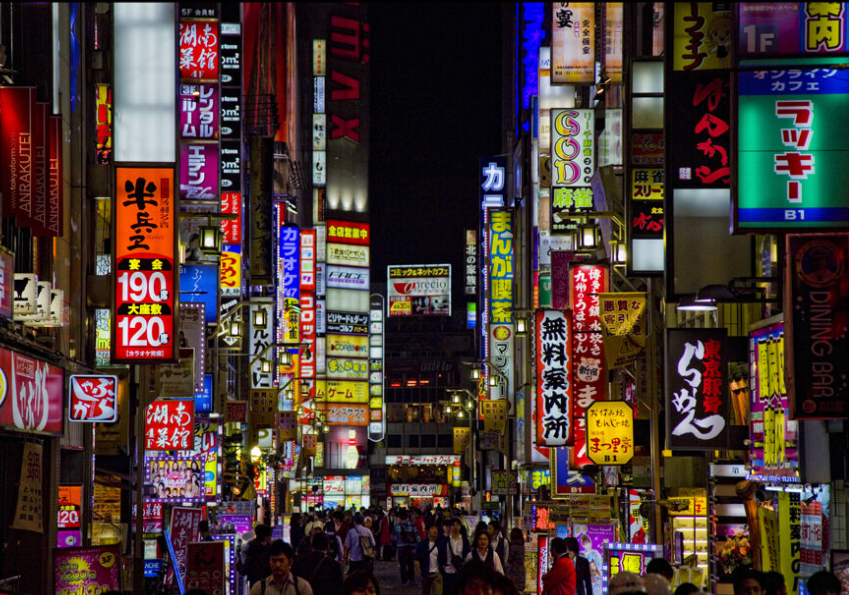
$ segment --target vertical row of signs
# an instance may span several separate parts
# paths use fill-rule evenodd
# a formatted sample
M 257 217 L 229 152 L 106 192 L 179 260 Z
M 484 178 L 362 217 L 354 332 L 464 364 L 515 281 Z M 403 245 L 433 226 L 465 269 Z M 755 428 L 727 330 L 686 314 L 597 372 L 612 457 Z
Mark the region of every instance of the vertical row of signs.
M 368 436 L 369 440 L 376 441 L 382 440 L 385 434 L 386 425 L 384 395 L 384 323 L 385 302 L 383 296 L 373 293 L 370 297 L 369 333 L 369 415 Z
M 514 225 L 515 213 L 512 208 L 488 208 L 487 212 L 488 260 L 488 321 L 487 352 L 489 362 L 496 370 L 487 370 L 488 374 L 498 377 L 497 385 L 489 389 L 490 399 L 513 399 L 512 386 L 514 374 L 514 337 L 515 329 L 513 313 L 514 301 L 513 289 L 514 271 L 513 265 L 514 251 Z

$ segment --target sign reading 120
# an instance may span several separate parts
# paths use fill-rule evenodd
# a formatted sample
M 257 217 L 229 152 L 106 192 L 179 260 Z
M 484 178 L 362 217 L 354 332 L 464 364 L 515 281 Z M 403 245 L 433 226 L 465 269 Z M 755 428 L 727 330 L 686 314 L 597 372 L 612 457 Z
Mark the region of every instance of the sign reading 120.
M 172 168 L 119 168 L 117 172 L 116 196 L 115 303 L 116 316 L 113 361 L 172 360 L 174 356 L 175 322 L 175 234 L 174 219 L 177 215 L 173 189 L 174 173 Z

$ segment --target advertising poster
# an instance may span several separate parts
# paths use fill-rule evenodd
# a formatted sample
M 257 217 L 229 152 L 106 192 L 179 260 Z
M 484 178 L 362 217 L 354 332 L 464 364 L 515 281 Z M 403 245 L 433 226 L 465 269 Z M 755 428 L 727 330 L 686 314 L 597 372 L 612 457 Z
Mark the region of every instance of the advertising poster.
M 218 266 L 210 264 L 188 264 L 179 266 L 180 280 L 180 301 L 184 302 L 205 304 L 204 319 L 207 324 L 214 323 L 218 320 L 219 304 L 218 294 L 219 290 L 220 278 Z
M 562 3 L 554 2 L 553 7 L 551 52 L 551 82 L 557 84 L 590 84 L 594 83 L 595 67 L 595 3 Z
M 815 419 L 846 418 L 849 393 L 849 381 L 842 371 L 849 356 L 849 311 L 846 306 L 849 295 L 849 272 L 846 267 L 849 253 L 849 234 L 827 235 L 787 235 L 787 252 L 786 311 L 790 316 L 790 323 L 786 328 L 790 360 L 788 369 L 792 370 L 790 392 L 792 396 L 792 418 L 797 419 Z
M 54 574 L 55 594 L 60 595 L 72 595 L 80 593 L 101 593 L 112 590 L 122 591 L 121 581 L 122 569 L 119 545 L 95 547 L 67 548 L 54 550 Z
M 588 559 L 593 590 L 592 595 L 602 595 L 602 575 L 604 555 L 604 545 L 615 541 L 615 525 L 585 524 L 572 523 L 572 534 L 578 541 L 581 555 Z
M 64 373 L 61 369 L 43 362 L 8 350 L 0 349 L 0 425 L 19 430 L 61 434 L 63 430 Z
M 732 65 L 734 48 L 734 28 L 728 3 L 694 2 L 674 2 L 673 15 L 673 71 L 683 71 L 729 69 Z
M 116 243 L 113 269 L 115 276 L 113 362 L 162 362 L 175 359 L 177 320 L 175 313 L 177 295 L 175 274 L 176 256 L 174 217 L 175 212 L 174 171 L 170 168 L 116 168 L 115 215 L 115 237 L 120 238 Z
M 844 3 L 828 3 L 824 4 L 787 2 L 743 2 L 737 4 L 738 14 L 738 51 L 741 56 L 766 58 L 776 56 L 809 53 L 838 53 L 847 51 L 847 12 Z
M 728 369 L 726 329 L 667 329 L 666 354 L 666 387 L 667 449 L 712 450 L 726 447 L 728 438 L 728 421 L 727 381 Z
M 210 595 L 224 595 L 224 590 L 226 578 L 225 571 L 225 543 L 221 541 L 214 541 L 210 542 L 188 543 L 186 579 L 185 583 L 186 589 L 201 589 Z
M 451 264 L 439 264 L 437 265 L 389 266 L 387 271 L 388 285 L 389 316 L 451 316 Z M 330 287 L 330 277 L 328 277 L 328 287 Z
M 72 486 L 59 486 L 58 497 L 57 526 L 57 547 L 75 547 L 81 545 L 82 539 L 80 528 L 81 524 L 82 500 L 81 492 L 82 486 Z
M 14 217 L 18 225 L 23 227 L 31 225 L 35 189 L 32 173 L 35 169 L 35 156 L 32 139 L 36 132 L 36 87 L 18 87 L 4 86 L 0 92 L 0 100 L 9 117 L 4 117 L 0 123 L 0 159 L 4 165 L 0 169 L 0 188 L 3 194 L 3 216 Z
M 189 543 L 199 541 L 200 537 L 198 526 L 203 517 L 203 510 L 199 508 L 176 507 L 171 510 L 171 522 L 169 531 L 173 548 L 176 558 L 175 565 L 180 571 L 182 577 L 186 576 Z M 173 582 L 174 567 L 170 567 L 166 581 Z

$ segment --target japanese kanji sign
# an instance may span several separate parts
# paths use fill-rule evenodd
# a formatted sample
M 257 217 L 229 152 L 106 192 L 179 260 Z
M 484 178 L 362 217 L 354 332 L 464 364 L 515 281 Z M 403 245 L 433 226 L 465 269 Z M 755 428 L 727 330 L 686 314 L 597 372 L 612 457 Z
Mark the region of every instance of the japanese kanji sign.
M 727 351 L 725 329 L 667 329 L 666 357 L 667 391 L 666 405 L 667 449 L 710 450 L 725 448 L 728 440 Z
M 849 356 L 849 323 L 845 306 L 849 293 L 849 272 L 846 267 L 849 256 L 849 234 L 787 235 L 787 273 L 785 310 L 789 317 L 787 345 L 791 373 L 792 417 L 799 419 L 846 418 L 849 414 L 847 407 L 847 386 L 842 371 Z
M 555 84 L 590 84 L 594 82 L 595 68 L 595 3 L 553 2 L 551 54 L 551 82 Z
M 275 416 L 277 413 L 277 389 L 250 389 L 250 403 L 251 417 L 254 427 L 259 428 L 272 428 L 275 424 Z
M 145 450 L 192 450 L 194 446 L 194 400 L 173 400 L 161 399 L 155 401 L 145 408 Z
M 329 220 L 326 222 L 327 232 L 327 242 L 331 243 L 350 244 L 366 246 L 370 245 L 370 227 L 368 223 L 361 223 L 348 221 L 334 220 Z
M 506 428 L 507 412 L 507 400 L 487 400 L 480 404 L 483 413 L 484 421 L 484 432 L 494 432 L 499 434 L 503 434 Z
M 736 224 L 741 229 L 750 230 L 776 228 L 832 228 L 849 226 L 849 208 L 834 188 L 849 185 L 849 120 L 843 102 L 849 90 L 849 81 L 836 69 L 810 67 L 788 70 L 765 70 L 739 73 L 738 134 L 739 173 L 737 177 Z
M 595 115 L 593 110 L 579 109 L 551 109 L 551 170 L 552 202 L 564 203 L 562 196 L 558 194 L 558 188 L 566 188 L 585 187 L 585 192 L 578 196 L 576 192 L 572 196 L 575 204 L 566 206 L 577 208 L 592 208 L 592 193 L 589 187 L 595 169 L 594 146 Z
M 63 430 L 64 374 L 62 369 L 12 351 L 0 349 L 0 370 L 5 381 L 0 384 L 0 426 L 30 432 L 45 432 L 61 434 Z
M 501 495 L 518 495 L 518 484 L 515 472 L 508 470 L 491 470 L 491 494 L 496 496 Z
M 606 387 L 605 358 L 599 313 L 599 301 L 598 294 L 607 291 L 609 283 L 607 266 L 574 264 L 570 268 L 570 294 L 572 310 L 572 334 L 573 378 L 572 393 L 574 397 L 572 414 L 573 420 L 573 430 L 572 443 L 575 447 L 572 453 L 576 467 L 589 463 L 586 453 L 585 430 L 585 411 L 593 402 L 606 399 Z
M 71 375 L 69 385 L 69 394 L 68 417 L 69 421 L 86 422 L 113 422 L 117 420 L 118 412 L 118 376 L 92 375 Z
M 239 423 L 245 423 L 246 421 L 248 402 L 243 400 L 238 401 L 227 401 L 225 404 L 225 422 L 228 423 L 234 422 Z
M 23 444 L 22 462 L 18 490 L 18 496 L 14 519 L 11 526 L 16 529 L 43 533 L 43 525 L 44 513 L 42 489 L 43 481 L 43 459 L 42 444 L 28 441 Z
M 632 407 L 625 401 L 593 402 L 586 410 L 586 425 L 587 457 L 594 463 L 598 465 L 623 465 L 631 461 L 634 455 L 634 444 L 633 429 L 634 413 Z
M 189 543 L 187 549 L 187 567 L 185 585 L 187 589 L 200 589 L 212 594 L 217 593 L 221 594 L 225 593 L 225 562 L 225 545 L 223 541 L 205 542 Z
M 536 315 L 537 407 L 537 446 L 559 446 L 567 444 L 573 439 L 573 424 L 572 420 L 573 402 L 572 382 L 573 372 L 572 341 L 572 326 L 571 313 L 553 310 L 538 310 Z
M 646 331 L 643 325 L 642 316 L 646 307 L 646 292 L 618 292 L 616 293 L 598 293 L 598 304 L 602 329 L 607 335 L 618 336 L 633 335 L 644 343 Z
M 735 4 L 738 10 L 739 54 L 755 57 L 807 54 L 845 53 L 847 49 L 847 12 L 845 3 L 740 2 Z
M 115 276 L 113 362 L 158 362 L 175 359 L 176 353 L 174 349 L 177 321 L 175 314 L 176 296 L 175 261 L 175 219 L 177 215 L 174 192 L 174 171 L 170 168 L 138 168 L 116 167 L 115 232 L 116 243 L 113 269 Z
M 217 80 L 219 76 L 219 64 L 218 21 L 204 19 L 180 20 L 180 78 L 185 79 L 208 80 Z
M 751 393 L 750 440 L 751 479 L 773 483 L 784 482 L 795 482 L 799 480 L 799 472 L 797 451 L 798 427 L 796 420 L 790 418 L 788 384 L 785 379 L 785 335 L 783 322 L 775 322 L 749 332 L 749 357 L 750 373 L 748 380 Z M 746 397 L 746 379 L 731 385 L 732 391 L 741 393 L 740 397 Z
M 471 439 L 471 428 L 465 427 L 453 427 L 453 452 L 460 455 L 464 454 L 467 447 Z
M 506 377 L 507 383 L 501 380 L 496 388 L 490 388 L 490 399 L 513 398 L 510 384 L 513 376 L 514 354 L 513 342 L 514 326 L 512 310 L 514 304 L 513 295 L 513 281 L 514 277 L 513 254 L 514 211 L 510 209 L 488 208 L 487 212 L 488 220 L 488 290 L 487 295 L 489 303 L 488 312 L 488 353 L 492 364 Z

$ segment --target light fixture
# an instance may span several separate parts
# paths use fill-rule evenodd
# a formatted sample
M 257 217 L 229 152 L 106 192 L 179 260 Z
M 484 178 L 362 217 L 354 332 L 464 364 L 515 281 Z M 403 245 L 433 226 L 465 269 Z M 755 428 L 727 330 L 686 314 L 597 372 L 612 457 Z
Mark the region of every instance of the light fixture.
M 578 225 L 578 251 L 582 251 L 591 252 L 596 250 L 598 246 L 598 226 L 594 223 L 586 222 Z
M 186 258 L 186 244 L 183 242 L 179 242 L 179 260 L 180 264 L 185 264 Z
M 250 457 L 253 462 L 257 462 L 260 458 L 262 456 L 262 452 L 258 445 L 256 445 L 251 449 L 250 453 Z
M 211 255 L 220 253 L 221 249 L 221 234 L 219 225 L 213 226 L 202 226 L 199 228 L 200 242 L 200 249 L 204 254 Z
M 284 349 L 279 353 L 280 364 L 284 366 L 291 366 L 292 362 L 291 354 L 288 350 Z
M 256 329 L 265 329 L 267 326 L 267 313 L 265 307 L 259 307 L 253 311 L 253 327 Z
M 285 396 L 287 400 L 292 401 L 293 401 L 295 396 L 295 392 L 294 390 L 290 388 L 285 391 Z
M 459 394 L 455 393 L 454 392 L 452 400 L 453 404 L 459 404 L 460 402 L 460 398 Z
M 489 385 L 490 387 L 494 387 L 498 386 L 498 376 L 494 374 L 489 377 Z
M 621 265 L 626 264 L 627 260 L 626 242 L 611 240 L 610 243 L 610 260 L 613 265 Z
M 446 405 L 444 411 L 446 415 L 450 414 L 452 410 L 450 405 Z
M 466 409 L 471 410 L 474 408 L 474 403 L 471 399 L 466 402 Z
M 681 298 L 676 306 L 676 310 L 680 311 L 703 312 L 712 312 L 718 310 L 714 299 L 705 299 L 701 300 L 697 299 L 695 293 Z
M 472 367 L 470 373 L 472 381 L 473 380 L 479 380 L 481 376 L 481 372 L 479 368 L 475 367 Z
M 516 316 L 516 329 L 517 335 L 522 336 L 527 335 L 527 319 L 523 316 Z
M 237 319 L 238 320 L 231 320 L 228 332 L 229 336 L 234 337 L 242 337 L 242 321 Z
M 329 426 L 325 423 L 322 427 L 323 432 L 328 433 L 330 429 Z
M 465 414 L 463 410 L 462 409 L 458 411 L 457 416 L 458 419 L 463 419 L 465 416 Z
M 262 358 L 264 359 L 261 359 L 260 367 L 263 374 L 268 374 L 272 372 L 272 362 L 269 360 Z

